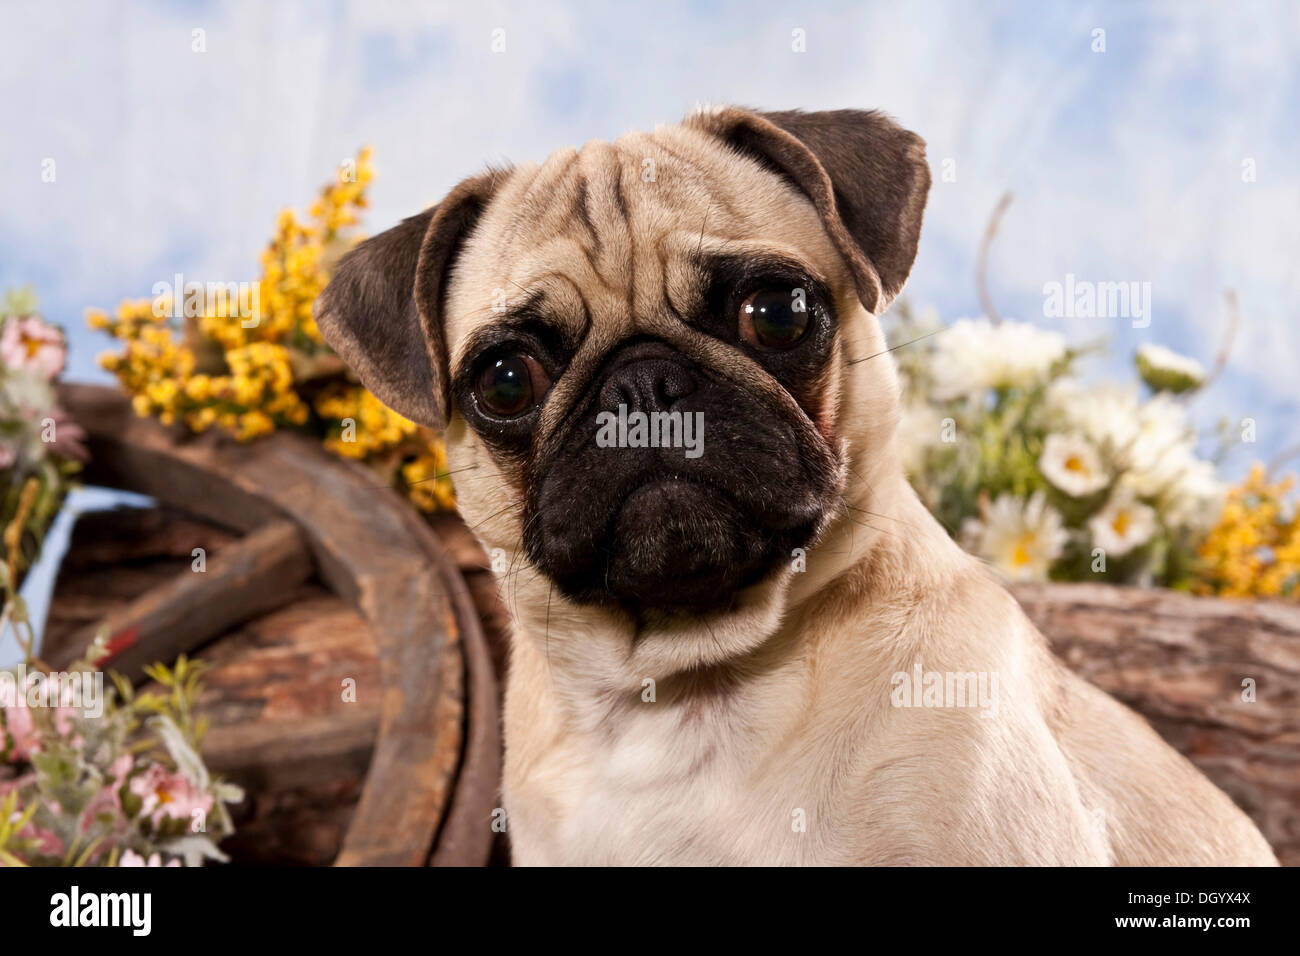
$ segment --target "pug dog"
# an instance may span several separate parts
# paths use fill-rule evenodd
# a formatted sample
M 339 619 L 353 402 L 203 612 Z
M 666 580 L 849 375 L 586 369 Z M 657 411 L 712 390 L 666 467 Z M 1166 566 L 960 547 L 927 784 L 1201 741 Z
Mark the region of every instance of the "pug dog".
M 507 558 L 499 583 L 514 626 L 505 699 L 503 803 L 516 864 L 946 864 L 998 865 L 1275 864 L 1270 848 L 1247 816 L 1134 713 L 1064 668 L 993 573 L 958 547 L 911 491 L 899 460 L 900 384 L 877 318 L 903 286 L 915 258 L 930 179 L 922 140 L 875 111 L 762 112 L 725 108 L 699 111 L 679 124 L 556 152 L 543 163 L 489 171 L 459 184 L 441 203 L 362 243 L 344 258 L 316 307 L 322 334 L 371 391 L 399 414 L 444 432 L 461 514 L 490 552 Z

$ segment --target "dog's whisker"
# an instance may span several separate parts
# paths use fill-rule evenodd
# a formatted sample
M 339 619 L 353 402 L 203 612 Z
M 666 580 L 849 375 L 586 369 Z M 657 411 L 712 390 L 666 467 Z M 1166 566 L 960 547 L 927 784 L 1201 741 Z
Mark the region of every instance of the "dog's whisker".
M 944 328 L 940 328 L 927 333 L 916 338 L 873 354 L 857 359 L 851 359 L 845 364 L 853 365 L 868 361 L 872 359 L 923 340 L 947 330 Z
M 534 573 L 534 579 L 541 574 L 540 569 L 531 566 L 524 561 L 526 554 L 521 546 L 515 553 L 507 570 L 501 577 L 501 581 L 508 581 L 513 578 L 512 585 L 507 595 L 507 604 L 512 606 L 512 612 L 517 619 L 519 607 L 518 591 L 522 583 L 519 574 L 523 571 L 531 568 Z M 540 518 L 540 513 L 534 513 L 524 524 L 520 532 L 520 540 L 525 539 L 532 524 Z M 520 567 L 515 568 L 516 561 Z
M 545 615 L 545 645 L 548 668 L 548 672 L 553 675 L 549 650 L 549 625 L 551 601 L 554 583 L 550 582 L 548 586 L 546 610 Z
M 858 507 L 850 503 L 846 502 L 847 507 L 858 512 L 880 518 L 893 521 L 911 527 L 915 527 L 911 522 L 880 513 Z
M 408 487 L 430 481 L 434 481 L 450 477 L 450 476 L 477 469 L 480 465 L 477 464 L 459 469 L 452 470 L 447 472 L 438 474 L 414 481 L 406 482 Z
M 476 529 L 490 520 L 512 509 L 515 505 L 512 503 L 488 515 L 480 521 L 469 527 L 471 531 Z
M 711 207 L 706 207 L 706 209 L 702 224 L 698 243 L 697 244 L 696 254 L 697 258 L 702 250 L 703 240 Z
M 900 536 L 883 528 L 874 525 L 869 522 L 856 520 L 848 513 L 849 509 L 862 511 L 849 504 L 841 494 L 841 503 L 843 506 L 843 517 L 852 524 L 860 525 L 874 531 L 894 537 L 900 537 Z M 870 512 L 864 512 L 873 514 L 875 514 Z

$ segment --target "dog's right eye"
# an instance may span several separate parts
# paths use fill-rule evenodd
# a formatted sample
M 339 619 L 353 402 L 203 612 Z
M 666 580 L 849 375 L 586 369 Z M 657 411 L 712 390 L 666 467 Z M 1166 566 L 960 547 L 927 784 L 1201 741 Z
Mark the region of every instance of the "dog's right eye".
M 489 414 L 503 418 L 512 418 L 523 414 L 540 404 L 551 384 L 551 380 L 539 362 L 529 355 L 515 353 L 489 361 L 478 375 L 475 386 L 475 396 L 481 408 Z
M 802 340 L 809 327 L 809 317 L 802 290 L 768 289 L 749 295 L 741 305 L 739 316 L 739 333 L 742 339 L 752 345 L 765 350 L 780 351 L 791 349 Z

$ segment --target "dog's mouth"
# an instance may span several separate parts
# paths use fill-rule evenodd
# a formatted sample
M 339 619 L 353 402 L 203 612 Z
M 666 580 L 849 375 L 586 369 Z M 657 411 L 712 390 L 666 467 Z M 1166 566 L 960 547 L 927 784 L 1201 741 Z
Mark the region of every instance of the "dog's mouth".
M 708 484 L 676 479 L 655 480 L 637 489 L 618 512 L 612 528 L 605 586 L 612 598 L 629 607 L 705 611 L 729 602 L 737 591 L 758 581 L 789 555 L 790 551 L 811 537 L 813 527 L 789 529 L 783 534 L 766 533 L 729 495 Z
M 679 447 L 603 447 L 597 440 L 596 407 L 586 403 L 569 416 L 545 461 L 536 464 L 524 515 L 524 544 L 531 561 L 570 599 L 579 603 L 620 607 L 636 615 L 646 611 L 697 614 L 731 607 L 739 593 L 793 563 L 795 550 L 811 543 L 836 498 L 835 458 L 811 422 L 792 402 L 787 406 L 694 368 L 691 391 L 672 402 L 670 411 L 703 416 L 702 452 L 692 457 Z
M 635 612 L 653 609 L 668 612 L 701 613 L 729 606 L 737 592 L 754 584 L 791 559 L 791 552 L 811 540 L 820 521 L 820 513 L 794 523 L 779 519 L 777 528 L 714 483 L 678 477 L 651 477 L 613 507 L 602 532 L 590 539 L 572 524 L 568 533 L 545 535 L 536 561 L 565 595 L 580 603 L 618 605 Z

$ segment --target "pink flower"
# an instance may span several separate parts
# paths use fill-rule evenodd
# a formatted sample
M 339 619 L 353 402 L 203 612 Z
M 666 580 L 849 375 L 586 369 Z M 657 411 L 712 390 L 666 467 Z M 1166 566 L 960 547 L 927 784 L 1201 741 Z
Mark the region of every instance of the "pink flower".
M 34 824 L 29 822 L 25 828 L 17 833 L 16 837 L 20 840 L 35 840 L 34 850 L 37 855 L 56 857 L 62 857 L 65 853 L 65 847 L 57 835 Z
M 141 813 L 149 817 L 156 829 L 166 820 L 184 820 L 187 826 L 194 820 L 196 810 L 202 812 L 204 819 L 213 807 L 213 795 L 197 788 L 182 774 L 169 772 L 160 764 L 153 764 L 141 775 L 132 780 L 130 784 L 131 792 L 142 798 Z
M 0 714 L 3 718 L 3 728 L 14 741 L 7 754 L 8 761 L 14 763 L 28 760 L 33 752 L 39 751 L 39 744 L 29 709 L 23 706 L 0 707 Z M 0 751 L 3 751 L 4 741 L 0 738 Z
M 6 322 L 0 336 L 0 358 L 10 367 L 38 371 L 46 381 L 51 380 L 63 370 L 66 358 L 66 348 L 62 334 L 58 329 L 33 316 L 21 318 L 15 317 Z
M 110 773 L 114 781 L 114 785 L 119 788 L 134 764 L 130 754 L 121 754 L 110 766 Z
M 112 828 L 115 833 L 125 828 L 126 821 L 121 803 L 120 792 L 123 783 L 133 764 L 131 754 L 122 754 L 109 768 L 110 780 L 88 802 L 83 812 L 81 827 L 82 832 L 88 832 L 94 824 L 98 816 L 107 813 L 115 816 Z
M 41 751 L 40 738 L 29 707 L 14 705 L 0 708 L 0 727 L 13 738 L 13 744 L 6 756 L 9 762 L 29 761 L 32 755 Z M 69 736 L 76 726 L 73 719 L 77 713 L 76 707 L 58 706 L 54 713 L 55 729 L 60 736 L 68 738 L 70 743 L 79 747 L 83 741 L 80 734 Z M 5 741 L 0 735 L 0 754 L 4 754 Z
M 34 841 L 31 851 L 39 856 L 63 857 L 65 848 L 59 836 L 30 822 L 13 836 L 19 841 Z M 16 789 L 32 778 L 21 778 L 7 786 L 0 786 L 0 796 L 6 796 L 9 790 Z M 10 822 L 14 823 L 22 817 L 21 807 L 11 815 Z
M 75 729 L 74 717 L 79 713 L 77 708 L 66 705 L 57 705 L 54 711 L 54 720 L 56 731 L 61 737 L 69 738 L 71 731 Z M 70 742 L 75 746 L 80 746 L 82 739 L 80 735 L 70 737 Z
M 83 462 L 89 461 L 89 453 L 83 444 L 88 434 L 78 425 L 71 421 L 63 409 L 56 407 L 49 410 L 49 417 L 54 421 L 54 439 L 51 443 L 54 447 L 55 452 L 66 458 L 79 460 Z
M 4 780 L 0 780 L 0 801 L 3 801 L 13 791 L 21 789 L 24 786 L 35 781 L 35 777 L 34 773 L 29 772 L 25 774 L 12 779 Z
M 178 867 L 182 865 L 179 859 L 173 858 L 165 864 L 161 863 L 161 855 L 155 851 L 146 861 L 143 856 L 128 849 L 123 854 L 119 862 L 120 867 Z
M 39 856 L 62 857 L 66 850 L 59 837 L 51 831 L 38 826 L 31 821 L 13 836 L 19 841 L 33 841 L 31 852 Z M 8 781 L 0 781 L 0 799 L 6 798 L 11 792 L 20 790 L 24 787 L 35 783 L 35 774 L 30 773 Z M 10 822 L 14 823 L 21 818 L 23 810 L 20 804 L 10 818 Z
M 14 447 L 10 444 L 0 440 L 0 469 L 8 468 L 16 459 L 16 453 Z

